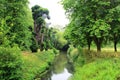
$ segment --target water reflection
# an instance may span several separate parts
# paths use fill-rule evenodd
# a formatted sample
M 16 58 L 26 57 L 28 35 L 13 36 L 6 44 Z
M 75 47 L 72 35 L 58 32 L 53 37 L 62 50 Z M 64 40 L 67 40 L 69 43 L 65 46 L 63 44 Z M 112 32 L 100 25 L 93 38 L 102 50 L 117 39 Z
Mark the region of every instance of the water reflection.
M 68 79 L 72 74 L 68 72 L 69 71 L 65 68 L 64 67 L 64 72 L 63 72 L 59 74 L 54 74 L 52 75 L 51 80 L 68 80 Z
M 65 67 L 66 67 L 67 63 L 67 58 L 66 54 L 62 53 L 58 56 L 57 55 L 54 61 L 53 65 L 52 69 L 53 67 L 52 71 L 54 74 L 58 74 L 63 72 Z
M 68 80 L 71 75 L 72 77 L 73 68 L 72 64 L 68 62 L 68 60 L 66 55 L 67 54 L 62 52 L 60 55 L 55 58 L 53 65 L 51 68 L 51 71 L 47 74 L 43 76 L 45 77 L 42 77 L 42 80 Z

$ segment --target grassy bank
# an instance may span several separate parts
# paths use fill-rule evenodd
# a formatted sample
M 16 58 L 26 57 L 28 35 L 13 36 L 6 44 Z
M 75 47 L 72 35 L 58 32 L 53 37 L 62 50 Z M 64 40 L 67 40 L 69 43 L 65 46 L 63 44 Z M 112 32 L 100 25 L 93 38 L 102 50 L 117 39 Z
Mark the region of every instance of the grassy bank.
M 82 67 L 76 66 L 75 69 L 76 71 L 71 80 L 119 80 L 120 76 L 120 59 L 118 58 L 109 58 L 107 59 L 99 59 L 90 63 L 86 64 Z
M 23 80 L 34 80 L 35 77 L 40 77 L 44 71 L 45 72 L 48 68 L 50 63 L 51 64 L 52 63 L 55 57 L 54 51 L 52 50 L 47 50 L 49 51 L 45 51 L 36 53 L 31 53 L 23 52 L 22 56 L 23 58 L 24 63 L 23 74 Z
M 75 72 L 73 76 L 72 76 L 70 80 L 120 80 L 120 52 L 115 52 L 111 49 L 110 48 L 106 49 L 108 48 L 103 48 L 102 52 L 98 53 L 94 50 L 90 51 L 88 51 L 85 49 L 79 54 L 83 54 L 82 58 L 80 55 L 74 63 L 75 68 Z M 81 65 L 82 63 L 82 67 Z
M 58 51 L 54 49 L 49 50 L 35 53 L 27 52 L 21 52 L 21 51 L 18 47 L 10 48 L 0 47 L 0 80 L 35 80 L 36 78 L 40 78 L 43 74 L 43 73 L 47 72 L 47 71 L 52 63 L 55 57 L 55 55 L 60 51 Z

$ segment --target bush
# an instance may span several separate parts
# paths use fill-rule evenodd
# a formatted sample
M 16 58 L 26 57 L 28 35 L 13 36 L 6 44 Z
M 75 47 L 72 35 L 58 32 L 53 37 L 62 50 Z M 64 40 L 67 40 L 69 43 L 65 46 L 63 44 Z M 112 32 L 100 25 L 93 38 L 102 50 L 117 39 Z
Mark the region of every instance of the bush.
M 56 46 L 56 48 L 61 50 L 67 43 L 67 41 L 63 36 L 63 32 L 59 32 L 56 34 L 57 38 L 57 42 L 55 48 Z
M 22 70 L 21 72 L 22 66 L 22 59 L 20 54 L 20 50 L 16 48 L 8 48 L 0 47 L 0 80 L 22 80 Z
M 79 45 L 76 49 L 73 45 L 69 45 L 69 49 L 67 51 L 67 56 L 69 60 L 69 62 L 74 62 L 74 66 L 83 66 L 85 64 L 86 60 L 85 56 L 83 52 L 83 50 Z
M 71 45 L 70 46 L 67 52 L 67 55 L 71 63 L 72 62 L 73 62 L 78 58 L 79 54 L 79 50 Z
M 56 55 L 60 53 L 59 50 L 58 50 L 54 48 L 52 49 L 54 53 L 55 55 L 56 53 Z

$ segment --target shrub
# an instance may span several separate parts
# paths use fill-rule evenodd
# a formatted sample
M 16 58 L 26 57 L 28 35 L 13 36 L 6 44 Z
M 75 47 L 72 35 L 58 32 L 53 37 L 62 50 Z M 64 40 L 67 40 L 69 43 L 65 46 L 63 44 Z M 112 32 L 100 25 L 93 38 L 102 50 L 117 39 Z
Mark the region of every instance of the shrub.
M 67 52 L 67 55 L 70 61 L 70 62 L 74 62 L 78 57 L 79 56 L 79 52 L 78 48 L 74 48 L 71 44 Z
M 21 73 L 22 65 L 22 59 L 20 54 L 20 50 L 17 48 L 8 48 L 0 47 L 0 80 L 22 80 L 22 71 Z
M 55 48 L 51 49 L 53 50 L 54 54 L 56 54 L 56 55 L 60 53 L 59 50 L 58 50 Z
M 76 49 L 73 45 L 69 45 L 69 49 L 67 51 L 67 56 L 69 60 L 69 62 L 74 62 L 74 66 L 83 66 L 84 65 L 86 61 L 85 56 L 83 52 L 83 48 L 82 50 L 80 46 L 79 45 Z
M 56 48 L 61 50 L 67 43 L 67 41 L 63 36 L 63 32 L 57 32 L 56 37 L 57 35 L 57 42 L 55 48 L 56 46 Z

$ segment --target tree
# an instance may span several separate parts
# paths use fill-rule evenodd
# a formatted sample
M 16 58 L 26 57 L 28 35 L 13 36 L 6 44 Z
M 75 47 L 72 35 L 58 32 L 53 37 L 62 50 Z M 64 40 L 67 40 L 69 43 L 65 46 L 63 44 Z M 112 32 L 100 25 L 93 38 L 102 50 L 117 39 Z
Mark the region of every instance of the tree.
M 120 1 L 118 0 L 111 0 L 110 8 L 108 16 L 109 17 L 108 20 L 109 22 L 108 23 L 110 24 L 111 28 L 110 32 L 111 36 L 111 38 L 114 44 L 114 49 L 116 53 L 117 51 L 117 43 L 119 42 L 120 36 L 120 8 L 119 4 L 120 6 Z
M 34 40 L 36 41 L 33 41 L 33 43 L 38 44 L 41 50 L 43 50 L 44 46 L 45 46 L 43 40 L 44 42 L 44 37 L 47 30 L 45 20 L 43 19 L 47 18 L 50 19 L 49 14 L 49 13 L 48 9 L 40 7 L 39 5 L 36 5 L 32 7 L 32 13 L 34 21 L 34 34 L 33 34 L 35 38 Z M 37 50 L 37 47 L 36 48 Z
M 1 7 L 0 13 L 2 13 L 1 18 L 2 21 L 1 22 L 0 26 L 2 26 L 1 28 L 5 39 L 7 40 L 8 46 L 14 47 L 12 46 L 18 45 L 22 50 L 26 49 L 30 49 L 29 48 L 31 44 L 31 31 L 28 29 L 32 28 L 32 18 L 31 13 L 28 7 L 28 0 L 21 0 L 17 1 L 13 0 L 14 1 L 8 0 L 3 1 L 5 0 L 1 1 L 0 5 Z M 3 45 L 5 44 L 0 44 Z
M 69 34 L 72 33 L 72 34 L 76 32 L 77 32 L 79 32 L 75 34 L 79 35 L 78 34 L 81 36 L 77 36 L 74 38 L 72 38 L 70 39 L 76 40 L 74 39 L 79 37 L 83 37 L 84 41 L 86 41 L 87 42 L 89 47 L 90 47 L 90 44 L 92 40 L 94 41 L 97 47 L 97 51 L 101 51 L 101 46 L 104 40 L 108 35 L 109 37 L 110 25 L 108 22 L 108 17 L 109 19 L 108 15 L 110 14 L 109 12 L 111 8 L 110 7 L 110 1 L 112 0 L 100 0 L 102 1 L 94 0 L 79 0 L 75 1 L 69 0 L 63 0 L 63 2 L 62 3 L 68 15 L 71 22 L 70 21 L 70 25 L 72 23 L 75 25 L 71 27 L 75 27 L 74 30 L 75 32 L 72 31 L 73 29 L 71 31 Z M 71 2 L 72 4 L 70 7 Z M 81 34 L 82 32 L 82 36 Z
M 68 24 L 65 30 L 64 35 L 64 36 L 67 40 L 69 44 L 72 44 L 77 47 L 77 46 L 82 45 L 80 46 L 84 47 L 82 46 L 86 44 L 86 41 L 84 41 L 85 39 L 84 40 L 85 35 L 80 31 L 82 28 L 80 28 L 77 26 L 76 25 L 74 22 L 76 21 L 74 20 L 73 20 L 69 23 L 71 24 Z

